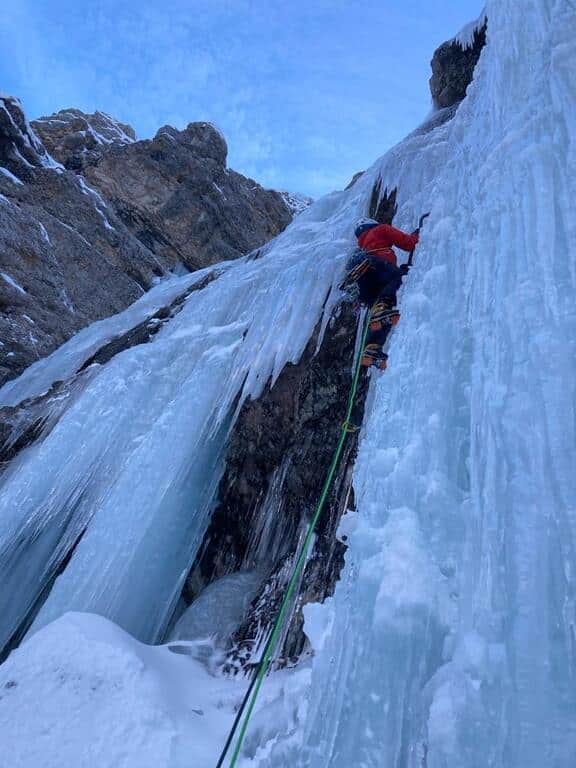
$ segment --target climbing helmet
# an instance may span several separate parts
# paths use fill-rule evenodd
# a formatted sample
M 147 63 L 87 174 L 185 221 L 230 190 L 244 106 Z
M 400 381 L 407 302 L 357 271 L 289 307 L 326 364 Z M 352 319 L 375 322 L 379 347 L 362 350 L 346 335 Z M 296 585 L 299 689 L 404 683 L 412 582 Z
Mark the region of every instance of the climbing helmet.
M 378 226 L 378 222 L 375 220 L 370 218 L 362 217 L 356 222 L 355 229 L 355 236 L 358 237 L 366 231 L 376 226 Z

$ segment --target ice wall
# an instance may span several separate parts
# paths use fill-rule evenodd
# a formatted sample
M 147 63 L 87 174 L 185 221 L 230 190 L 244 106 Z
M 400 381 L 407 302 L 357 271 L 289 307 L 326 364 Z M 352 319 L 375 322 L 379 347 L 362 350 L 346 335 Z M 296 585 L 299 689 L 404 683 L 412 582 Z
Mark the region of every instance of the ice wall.
M 576 216 L 574 212 L 576 173 L 576 18 L 573 4 L 564 0 L 495 0 L 488 4 L 488 39 L 467 98 L 452 121 L 436 131 L 416 152 L 411 141 L 398 147 L 405 160 L 399 187 L 405 196 L 415 191 L 432 213 L 402 300 L 403 318 L 393 342 L 389 372 L 374 383 L 373 400 L 362 439 L 355 480 L 358 510 L 345 520 L 351 536 L 346 569 L 331 602 L 308 608 L 307 628 L 317 648 L 307 717 L 289 739 L 262 748 L 259 766 L 462 768 L 567 768 L 576 764 L 576 658 L 575 611 L 576 457 L 574 387 L 576 368 Z M 398 181 L 393 152 L 382 163 L 383 180 Z

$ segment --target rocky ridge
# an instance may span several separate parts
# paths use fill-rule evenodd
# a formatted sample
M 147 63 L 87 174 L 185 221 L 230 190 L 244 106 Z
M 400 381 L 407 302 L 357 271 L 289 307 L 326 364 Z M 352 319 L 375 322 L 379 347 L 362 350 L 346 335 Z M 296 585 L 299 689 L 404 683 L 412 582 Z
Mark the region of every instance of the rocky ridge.
M 108 114 L 98 111 L 92 114 L 86 114 L 76 109 L 66 109 L 52 115 L 41 117 L 33 121 L 31 125 L 52 157 L 62 164 L 68 170 L 81 171 L 88 166 L 95 164 L 102 155 L 104 150 L 112 144 L 120 146 L 136 142 L 136 134 L 131 126 L 121 123 Z
M 162 126 L 152 140 L 136 141 L 132 129 L 101 113 L 84 115 L 76 110 L 68 110 L 33 122 L 32 126 L 46 146 L 65 167 L 80 171 L 91 186 L 109 202 L 121 220 L 137 239 L 161 260 L 171 264 L 179 262 L 189 269 L 196 269 L 218 261 L 236 258 L 258 247 L 277 234 L 290 222 L 294 209 L 282 193 L 264 189 L 254 181 L 227 168 L 228 148 L 224 137 L 213 124 L 205 122 L 190 123 L 182 132 L 170 126 Z
M 445 42 L 435 52 L 431 62 L 432 76 L 429 83 L 434 106 L 439 110 L 459 104 L 465 98 L 467 89 L 473 78 L 474 70 L 486 41 L 487 28 L 488 22 L 484 16 L 478 25 L 471 25 L 471 40 L 464 40 L 458 38 Z
M 291 222 L 292 212 L 279 193 L 266 189 L 226 167 L 227 145 L 219 131 L 208 123 L 191 123 L 183 132 L 164 126 L 151 141 L 136 141 L 133 130 L 103 113 L 85 115 L 77 110 L 66 110 L 29 124 L 17 99 L 0 95 L 0 386 L 39 358 L 44 357 L 87 324 L 123 310 L 152 285 L 175 270 L 194 270 L 222 260 L 237 258 L 264 244 Z

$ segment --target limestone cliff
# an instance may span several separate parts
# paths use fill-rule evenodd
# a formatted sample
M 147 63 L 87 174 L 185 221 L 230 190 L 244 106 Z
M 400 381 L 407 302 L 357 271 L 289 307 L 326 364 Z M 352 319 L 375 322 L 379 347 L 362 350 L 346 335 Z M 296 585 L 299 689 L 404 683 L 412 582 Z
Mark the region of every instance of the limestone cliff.
M 217 129 L 206 123 L 192 123 L 183 132 L 164 126 L 152 141 L 136 141 L 133 129 L 102 113 L 87 115 L 72 109 L 28 123 L 18 100 L 4 95 L 0 100 L 0 385 L 50 352 L 87 324 L 123 310 L 159 279 L 175 270 L 193 270 L 218 261 L 236 258 L 260 246 L 284 229 L 294 215 L 282 196 L 226 168 L 227 144 Z

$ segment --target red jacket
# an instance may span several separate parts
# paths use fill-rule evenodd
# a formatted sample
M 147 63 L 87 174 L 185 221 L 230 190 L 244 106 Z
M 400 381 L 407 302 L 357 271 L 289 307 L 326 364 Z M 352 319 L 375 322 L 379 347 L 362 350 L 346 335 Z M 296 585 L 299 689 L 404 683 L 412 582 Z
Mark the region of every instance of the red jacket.
M 410 252 L 414 249 L 419 241 L 418 234 L 409 235 L 387 224 L 380 224 L 364 232 L 358 239 L 358 244 L 363 250 L 367 251 L 369 255 L 379 257 L 390 263 L 397 265 L 397 259 L 392 247 L 394 245 L 405 251 Z

